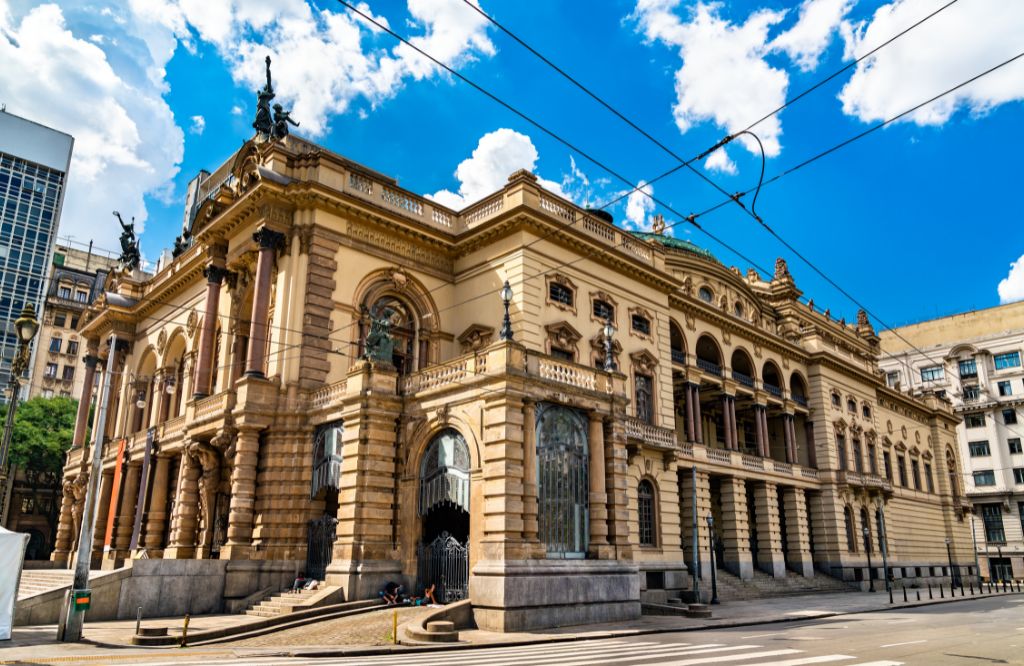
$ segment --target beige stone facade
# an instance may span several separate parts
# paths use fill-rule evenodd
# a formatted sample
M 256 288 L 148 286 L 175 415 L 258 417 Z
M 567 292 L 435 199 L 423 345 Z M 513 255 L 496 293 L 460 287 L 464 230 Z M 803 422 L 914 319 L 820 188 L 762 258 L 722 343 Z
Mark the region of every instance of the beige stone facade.
M 116 275 L 81 329 L 113 383 L 99 518 L 113 527 L 108 541 L 98 531 L 95 559 L 111 563 L 144 547 L 149 558 L 222 558 L 258 567 L 273 562 L 313 567 L 327 558 L 326 579 L 352 598 L 372 596 L 384 581 L 436 582 L 441 576 L 453 595 L 469 594 L 479 626 L 503 630 L 630 618 L 639 615 L 641 600 L 662 600 L 690 587 L 695 540 L 705 583 L 710 571 L 708 516 L 713 516 L 719 564 L 747 578 L 756 568 L 772 574 L 865 578 L 868 543 L 877 577 L 881 569 L 879 522 L 884 514 L 888 561 L 898 578 L 942 576 L 950 538 L 953 558 L 966 564 L 972 551 L 957 474 L 956 418 L 945 401 L 912 398 L 883 386 L 877 371 L 878 341 L 868 324 L 840 325 L 805 306 L 782 260 L 768 279 L 725 267 L 699 248 L 665 236 L 632 234 L 540 188 L 534 175 L 517 171 L 502 190 L 459 212 L 412 194 L 382 175 L 293 136 L 281 141 L 247 144 L 204 182 L 193 232 L 195 245 L 148 280 Z M 927 489 L 896 486 L 883 473 L 884 460 L 900 455 L 918 461 L 934 475 Z M 67 559 L 80 505 L 66 496 L 56 559 Z M 68 461 L 68 480 L 86 476 L 89 447 L 79 437 Z M 512 340 L 502 339 L 503 304 L 498 292 L 509 282 Z

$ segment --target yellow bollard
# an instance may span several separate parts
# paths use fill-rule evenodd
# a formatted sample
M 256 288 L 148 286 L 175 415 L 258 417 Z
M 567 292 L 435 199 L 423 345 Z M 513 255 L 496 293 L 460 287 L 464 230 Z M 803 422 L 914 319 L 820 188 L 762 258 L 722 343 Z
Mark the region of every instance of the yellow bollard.
M 397 644 L 397 609 L 393 613 L 393 631 L 392 635 L 393 639 L 393 644 Z
M 187 639 L 187 634 L 190 617 L 187 613 L 184 617 L 184 622 L 182 634 L 179 646 L 182 647 L 186 647 Z

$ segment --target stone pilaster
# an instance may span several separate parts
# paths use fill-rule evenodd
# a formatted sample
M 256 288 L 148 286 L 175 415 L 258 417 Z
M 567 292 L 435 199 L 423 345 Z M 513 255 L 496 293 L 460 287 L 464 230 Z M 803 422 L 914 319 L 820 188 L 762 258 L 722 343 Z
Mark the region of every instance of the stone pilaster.
M 200 398 L 209 394 L 211 390 L 211 374 L 212 364 L 217 361 L 213 357 L 221 287 L 222 283 L 228 272 L 225 268 L 214 265 L 209 265 L 204 270 L 204 274 L 207 279 L 207 290 L 204 308 L 203 324 L 201 329 L 195 378 L 193 389 L 193 398 Z
M 694 501 L 696 501 L 697 515 L 697 537 L 699 570 L 702 581 L 710 581 L 711 573 L 710 535 L 707 524 L 707 518 L 711 513 L 710 481 L 708 473 L 697 470 L 695 487 L 692 469 L 680 468 L 680 521 L 685 547 L 683 558 L 692 576 L 694 532 Z
M 256 476 L 260 453 L 260 430 L 248 427 L 240 427 L 235 442 L 235 454 L 231 466 L 231 493 L 226 545 L 221 548 L 220 559 L 252 559 L 253 553 L 252 541 L 256 486 Z
M 722 524 L 715 529 L 720 530 L 724 548 L 723 567 L 744 579 L 751 579 L 753 575 L 753 564 L 749 544 L 748 506 L 745 481 L 730 476 L 721 479 Z
M 145 525 L 143 541 L 145 547 L 152 557 L 154 552 L 163 549 L 163 538 L 168 517 L 167 514 L 169 475 L 171 460 L 169 456 L 162 455 L 156 457 Z
M 523 529 L 523 491 L 519 481 L 522 477 L 522 449 L 523 412 L 519 399 L 502 394 L 494 394 L 485 402 L 483 417 L 482 475 L 484 486 L 484 534 L 482 538 L 480 558 L 489 561 L 514 560 L 525 559 L 534 553 L 519 540 Z
M 605 453 L 608 518 L 608 542 L 614 546 L 616 559 L 631 560 L 633 554 L 630 531 L 630 516 L 627 489 L 629 483 L 628 468 L 628 459 L 624 421 L 625 414 L 624 406 L 616 404 L 614 413 L 606 432 Z
M 722 395 L 720 408 L 722 412 L 722 422 L 724 433 L 724 445 L 727 450 L 735 450 L 736 446 L 736 430 L 732 421 L 732 416 L 730 406 L 730 396 L 726 395 Z
M 775 577 L 784 577 L 786 573 L 786 564 L 782 546 L 782 538 L 779 513 L 779 503 L 776 484 L 765 482 L 758 482 L 753 485 L 756 518 L 757 524 L 758 553 L 757 562 L 759 568 Z
M 590 549 L 600 559 L 606 559 L 612 555 L 607 546 L 608 524 L 607 499 L 605 470 L 605 456 L 606 452 L 603 415 L 593 411 L 589 415 L 588 444 L 589 448 L 590 501 Z
M 785 458 L 787 463 L 796 463 L 797 459 L 795 451 L 795 438 L 793 428 L 793 415 L 787 413 L 783 415 L 782 423 L 783 427 L 785 451 Z
M 786 516 L 785 522 L 787 547 L 786 560 L 789 568 L 806 577 L 814 576 L 813 558 L 810 549 L 810 539 L 806 497 L 803 489 L 787 486 L 780 489 L 783 501 L 783 506 Z
M 259 246 L 253 295 L 253 306 L 250 329 L 248 355 L 246 365 L 246 376 L 261 378 L 265 376 L 269 326 L 269 314 L 270 298 L 272 287 L 271 280 L 277 250 L 284 244 L 285 237 L 282 233 L 263 227 L 252 236 Z
M 695 433 L 695 441 L 698 443 L 703 443 L 703 429 L 701 409 L 700 398 L 700 392 L 699 385 L 692 385 L 691 390 L 693 405 L 693 417 Z
M 256 515 L 253 526 L 252 541 L 266 559 L 291 560 L 304 558 L 308 539 L 308 519 L 319 518 L 323 513 L 323 501 L 314 503 L 309 500 L 313 451 L 313 432 L 304 414 L 279 415 L 272 427 L 263 434 L 256 480 Z M 289 507 L 283 512 L 280 507 Z
M 164 559 L 188 559 L 194 557 L 199 519 L 199 478 L 202 470 L 193 458 L 183 452 L 181 459 L 177 489 L 177 494 L 173 511 L 169 543 L 164 552 Z
M 684 386 L 685 408 L 686 430 L 687 442 L 696 442 L 696 437 L 694 395 L 694 386 L 687 382 Z
M 850 555 L 847 547 L 844 511 L 845 501 L 836 487 L 826 486 L 815 493 L 809 504 L 811 513 L 810 523 L 814 531 L 813 539 L 815 561 L 820 563 L 828 571 L 828 567 L 850 565 Z M 895 561 L 890 554 L 890 562 Z
M 129 548 L 134 524 L 135 513 L 141 477 L 141 462 L 134 461 L 124 466 L 124 478 L 113 535 L 112 550 L 106 555 L 110 559 L 124 559 L 130 556 Z
M 539 545 L 538 532 L 537 461 L 536 438 L 536 407 L 532 401 L 524 401 L 523 414 L 523 538 L 526 543 Z
M 96 509 L 96 518 L 92 552 L 92 562 L 95 564 L 99 562 L 103 555 L 104 542 L 108 515 L 110 510 L 110 505 L 113 487 L 113 471 L 102 472 L 99 499 Z M 98 445 L 94 440 L 93 446 Z
M 764 414 L 764 406 L 757 404 L 753 408 L 754 418 L 754 424 L 756 451 L 758 456 L 766 457 L 767 443 L 765 435 L 765 431 L 762 425 L 762 418 Z

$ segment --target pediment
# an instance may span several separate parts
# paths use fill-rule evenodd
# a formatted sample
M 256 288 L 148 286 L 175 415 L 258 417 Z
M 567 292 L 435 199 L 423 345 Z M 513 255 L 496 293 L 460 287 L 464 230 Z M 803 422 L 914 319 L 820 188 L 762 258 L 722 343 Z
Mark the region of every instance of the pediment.
M 486 347 L 493 339 L 495 330 L 493 327 L 475 323 L 466 328 L 457 338 L 464 352 L 473 351 Z

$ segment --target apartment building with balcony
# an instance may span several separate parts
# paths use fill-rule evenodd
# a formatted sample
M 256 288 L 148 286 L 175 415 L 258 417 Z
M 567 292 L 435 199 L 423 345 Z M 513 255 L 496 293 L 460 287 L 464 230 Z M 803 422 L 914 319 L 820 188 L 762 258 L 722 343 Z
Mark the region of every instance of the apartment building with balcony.
M 884 354 L 879 363 L 889 385 L 913 394 L 929 392 L 945 395 L 963 420 L 957 427 L 963 462 L 966 493 L 974 505 L 972 521 L 981 573 L 996 580 L 1024 578 L 1024 399 L 1024 301 L 917 323 L 882 333 L 881 342 Z

